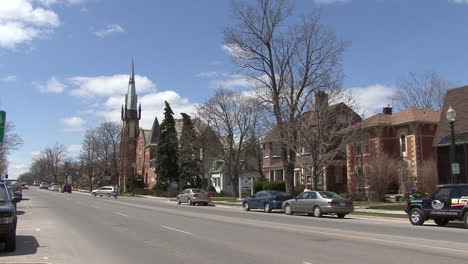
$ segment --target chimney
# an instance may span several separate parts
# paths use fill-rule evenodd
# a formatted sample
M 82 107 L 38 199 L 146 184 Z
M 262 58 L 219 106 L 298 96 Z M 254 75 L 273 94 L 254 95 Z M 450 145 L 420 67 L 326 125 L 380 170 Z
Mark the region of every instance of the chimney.
M 389 104 L 388 106 L 383 108 L 383 114 L 392 115 L 392 108 Z
M 328 100 L 329 100 L 327 92 L 321 91 L 320 90 L 316 92 L 315 97 L 315 110 L 318 111 L 322 109 L 323 109 L 328 106 Z

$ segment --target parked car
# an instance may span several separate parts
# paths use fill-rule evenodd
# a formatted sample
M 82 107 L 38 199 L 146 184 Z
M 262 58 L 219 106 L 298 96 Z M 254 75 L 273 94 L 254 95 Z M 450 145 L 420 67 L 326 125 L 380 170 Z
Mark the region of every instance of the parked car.
M 269 214 L 273 209 L 281 209 L 282 203 L 287 200 L 292 198 L 293 196 L 284 193 L 279 191 L 269 190 L 266 190 L 258 192 L 250 198 L 246 199 L 241 203 L 245 211 L 248 211 L 252 209 L 262 209 Z
M 72 191 L 72 186 L 69 184 L 64 184 L 63 186 L 62 184 L 61 191 L 62 193 L 66 192 L 71 193 Z
M 14 201 L 14 207 L 16 211 L 17 207 L 17 203 L 21 201 L 19 198 L 20 197 L 15 196 L 14 192 L 12 188 L 12 187 L 7 185 L 7 189 L 9 196 L 12 201 Z M 16 199 L 13 199 L 14 198 Z
M 20 201 L 22 198 L 22 188 L 19 181 L 15 179 L 8 179 L 4 181 L 7 184 L 5 185 L 11 186 L 16 197 L 19 197 Z
M 60 188 L 58 184 L 53 184 L 50 188 L 51 191 L 59 191 Z
M 453 220 L 462 220 L 465 228 L 468 228 L 468 184 L 451 184 L 447 185 L 438 186 L 439 189 L 429 198 L 423 199 L 417 199 L 411 200 L 407 203 L 405 211 L 408 214 L 409 220 L 413 225 L 423 225 L 426 220 L 433 219 L 436 224 L 440 226 L 444 226 Z
M 39 186 L 40 189 L 48 189 L 49 185 L 47 182 L 41 182 Z
M 343 198 L 334 192 L 324 191 L 307 191 L 300 194 L 293 199 L 288 200 L 283 203 L 282 208 L 286 214 L 291 215 L 294 213 L 307 213 L 311 214 L 316 217 L 320 217 L 326 214 L 336 214 L 338 218 L 344 218 L 348 214 L 354 211 L 353 201 Z
M 179 204 L 183 203 L 187 203 L 190 205 L 200 204 L 205 205 L 205 206 L 209 204 L 210 200 L 210 194 L 201 189 L 186 189 L 180 193 L 177 197 L 177 203 Z
M 0 241 L 3 241 L 5 244 L 5 250 L 11 252 L 16 250 L 16 233 L 17 219 L 16 210 L 14 204 L 19 201 L 17 197 L 10 197 L 10 195 L 5 182 L 0 182 Z
M 37 180 L 33 182 L 33 186 L 39 186 L 40 185 L 40 181 L 37 181 Z
M 105 195 L 108 197 L 112 196 L 116 196 L 116 189 L 112 186 L 104 186 L 94 190 L 93 190 L 91 194 L 94 196 L 100 195 L 101 197 Z
M 21 184 L 21 188 L 24 189 L 29 189 L 28 184 L 27 182 L 22 182 Z

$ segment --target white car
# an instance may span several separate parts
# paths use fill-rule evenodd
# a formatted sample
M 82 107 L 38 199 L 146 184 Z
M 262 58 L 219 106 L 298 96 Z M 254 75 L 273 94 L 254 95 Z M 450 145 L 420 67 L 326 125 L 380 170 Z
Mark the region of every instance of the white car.
M 116 189 L 112 186 L 104 186 L 94 190 L 93 190 L 91 194 L 94 196 L 100 195 L 101 197 L 105 195 L 108 197 L 112 196 L 116 196 Z
M 51 186 L 50 189 L 52 191 L 59 191 L 60 188 L 58 184 L 55 184 Z

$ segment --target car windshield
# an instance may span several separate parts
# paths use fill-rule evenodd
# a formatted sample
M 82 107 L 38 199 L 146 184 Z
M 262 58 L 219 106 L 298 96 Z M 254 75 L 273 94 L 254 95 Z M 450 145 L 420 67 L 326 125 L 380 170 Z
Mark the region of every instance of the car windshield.
M 268 192 L 270 195 L 275 196 L 285 196 L 286 194 L 282 192 L 276 191 L 272 191 Z
M 9 180 L 5 181 L 6 184 L 10 186 L 15 186 L 20 185 L 19 181 L 13 180 Z
M 5 186 L 3 185 L 4 184 L 0 185 L 0 202 L 3 202 L 10 201 L 9 196 L 7 193 Z
M 343 198 L 337 194 L 333 192 L 329 192 L 323 191 L 318 193 L 324 198 L 330 199 L 339 198 Z

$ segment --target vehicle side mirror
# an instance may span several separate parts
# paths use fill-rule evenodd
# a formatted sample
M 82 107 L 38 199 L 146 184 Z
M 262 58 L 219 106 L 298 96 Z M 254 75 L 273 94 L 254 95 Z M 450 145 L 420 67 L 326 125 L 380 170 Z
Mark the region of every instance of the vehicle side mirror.
M 13 196 L 12 203 L 14 203 L 15 204 L 21 201 L 21 199 L 20 198 L 15 196 L 14 198 Z

